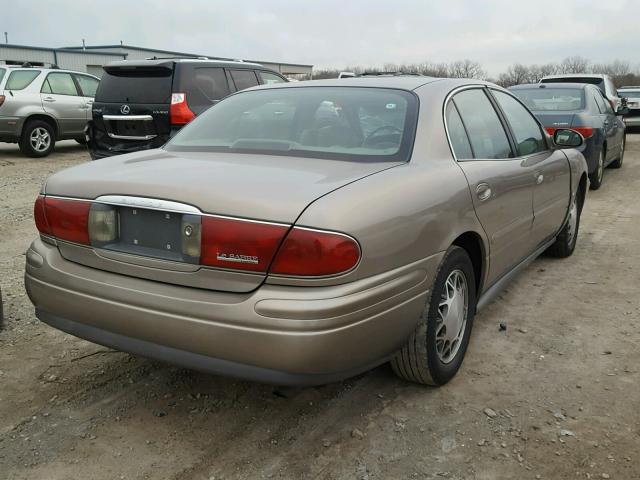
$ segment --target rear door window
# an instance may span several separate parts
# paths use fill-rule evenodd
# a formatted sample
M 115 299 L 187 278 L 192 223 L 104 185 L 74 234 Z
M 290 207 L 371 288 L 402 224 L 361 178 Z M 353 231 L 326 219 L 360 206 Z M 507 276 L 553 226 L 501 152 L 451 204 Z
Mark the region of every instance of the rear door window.
M 448 133 L 454 155 L 459 160 L 470 159 L 474 158 L 473 153 L 466 131 L 459 114 L 453 102 L 449 102 L 446 111 L 446 121 Z
M 254 71 L 250 70 L 229 70 L 235 84 L 237 90 L 243 90 L 255 86 L 259 84 L 258 80 Z
M 493 90 L 492 93 L 503 112 L 510 126 L 516 141 L 516 145 L 519 156 L 526 156 L 548 150 L 548 148 L 540 126 L 531 113 L 521 104 L 515 99 L 509 95 L 501 91 Z
M 469 139 L 476 159 L 511 159 L 512 153 L 506 132 L 493 106 L 482 89 L 469 89 L 456 94 L 453 99 L 468 133 Z
M 286 80 L 280 76 L 274 73 L 265 71 L 258 71 L 259 75 L 261 78 L 263 84 L 269 84 L 286 83 Z
M 82 91 L 81 94 L 86 97 L 94 97 L 100 80 L 95 79 L 95 78 L 84 75 L 74 75 Z
M 78 91 L 71 75 L 72 74 L 59 72 L 60 73 L 50 73 L 45 80 L 42 87 L 41 92 L 44 93 L 76 96 L 78 95 Z
M 30 85 L 33 81 L 41 72 L 40 70 L 15 70 L 10 73 L 5 86 L 5 90 L 21 90 L 25 88 Z
M 165 104 L 170 104 L 172 85 L 173 71 L 169 68 L 157 68 L 111 69 L 107 67 L 102 77 L 96 92 L 96 102 L 109 103 Z

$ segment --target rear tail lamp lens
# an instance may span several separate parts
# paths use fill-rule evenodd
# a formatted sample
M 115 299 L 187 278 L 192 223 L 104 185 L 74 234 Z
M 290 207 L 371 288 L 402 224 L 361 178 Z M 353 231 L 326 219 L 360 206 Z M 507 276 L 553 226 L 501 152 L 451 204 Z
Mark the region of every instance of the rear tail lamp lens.
M 576 132 L 580 134 L 584 139 L 590 138 L 594 134 L 594 129 L 590 127 L 572 127 L 570 128 L 566 128 L 567 130 L 571 130 Z M 549 127 L 545 127 L 545 129 L 549 135 L 553 136 L 555 132 L 559 128 Z
M 206 265 L 217 267 L 251 271 L 266 272 L 289 226 L 217 217 L 203 216 L 202 221 L 202 242 L 200 263 Z
M 0 106 L 2 106 L 2 104 L 3 104 L 5 100 L 5 96 L 4 95 L 0 95 Z
M 294 227 L 287 236 L 277 255 L 269 273 L 280 275 L 301 276 L 327 276 L 347 272 L 356 266 L 360 258 L 360 249 L 358 243 L 352 238 L 344 234 Z
M 34 218 L 36 226 L 38 230 L 41 234 L 48 235 L 52 235 L 52 232 L 46 218 L 45 207 L 45 197 L 41 195 L 36 198 L 34 206 Z
M 170 113 L 170 120 L 172 125 L 183 125 L 188 123 L 195 118 L 195 114 L 189 107 L 187 101 L 187 97 L 185 93 L 173 93 L 171 98 Z
M 57 238 L 77 243 L 86 244 L 90 244 L 88 227 L 89 211 L 91 206 L 91 202 L 85 201 L 44 197 L 44 215 L 49 229 L 47 233 Z
M 116 209 L 112 206 L 95 203 L 90 206 L 88 225 L 88 233 L 91 244 L 104 244 L 114 242 L 118 237 L 118 221 Z

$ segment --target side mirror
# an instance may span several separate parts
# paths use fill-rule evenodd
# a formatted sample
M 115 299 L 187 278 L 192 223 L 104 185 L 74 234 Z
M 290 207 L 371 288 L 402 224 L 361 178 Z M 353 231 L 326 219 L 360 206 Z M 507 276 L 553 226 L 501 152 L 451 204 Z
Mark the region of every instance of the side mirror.
M 572 130 L 566 129 L 559 129 L 554 132 L 553 138 L 555 145 L 561 148 L 576 148 L 582 145 L 584 141 L 583 137 L 579 133 Z

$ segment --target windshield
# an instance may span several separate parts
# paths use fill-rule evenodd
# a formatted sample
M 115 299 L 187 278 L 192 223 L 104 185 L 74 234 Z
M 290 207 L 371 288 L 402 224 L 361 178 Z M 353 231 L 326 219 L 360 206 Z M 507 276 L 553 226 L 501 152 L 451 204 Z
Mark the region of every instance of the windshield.
M 618 90 L 619 95 L 620 97 L 629 98 L 640 98 L 640 89 L 635 89 L 637 90 Z
M 558 88 L 541 88 L 537 87 L 529 89 L 513 89 L 512 91 L 531 111 L 567 111 L 580 110 L 584 109 L 585 104 L 584 89 Z
M 417 113 L 417 98 L 412 94 L 405 91 L 377 88 L 343 87 L 303 87 L 253 90 L 233 95 L 212 107 L 176 135 L 166 146 L 169 151 L 212 151 L 254 153 L 272 155 L 289 155 L 318 158 L 364 161 L 406 161 L 412 147 Z

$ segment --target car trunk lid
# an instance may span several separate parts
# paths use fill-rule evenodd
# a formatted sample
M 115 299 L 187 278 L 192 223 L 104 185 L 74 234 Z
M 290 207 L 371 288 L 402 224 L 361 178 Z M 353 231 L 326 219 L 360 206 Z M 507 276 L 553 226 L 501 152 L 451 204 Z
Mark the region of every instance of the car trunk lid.
M 283 156 L 190 152 L 173 152 L 156 150 L 114 157 L 77 166 L 51 177 L 46 183 L 46 196 L 94 200 L 98 198 L 125 198 L 117 207 L 122 237 L 116 244 L 88 247 L 60 241 L 60 251 L 65 258 L 92 267 L 175 284 L 236 292 L 248 292 L 260 286 L 267 272 L 244 271 L 229 262 L 229 268 L 204 267 L 200 260 L 181 256 L 180 231 L 189 222 L 199 222 L 201 213 L 214 218 L 252 220 L 258 223 L 282 225 L 286 231 L 310 203 L 334 190 L 359 179 L 399 164 L 391 162 L 348 162 Z M 168 202 L 179 202 L 185 209 L 175 208 Z M 130 197 L 143 200 L 128 204 Z M 234 251 L 220 253 L 232 256 Z

